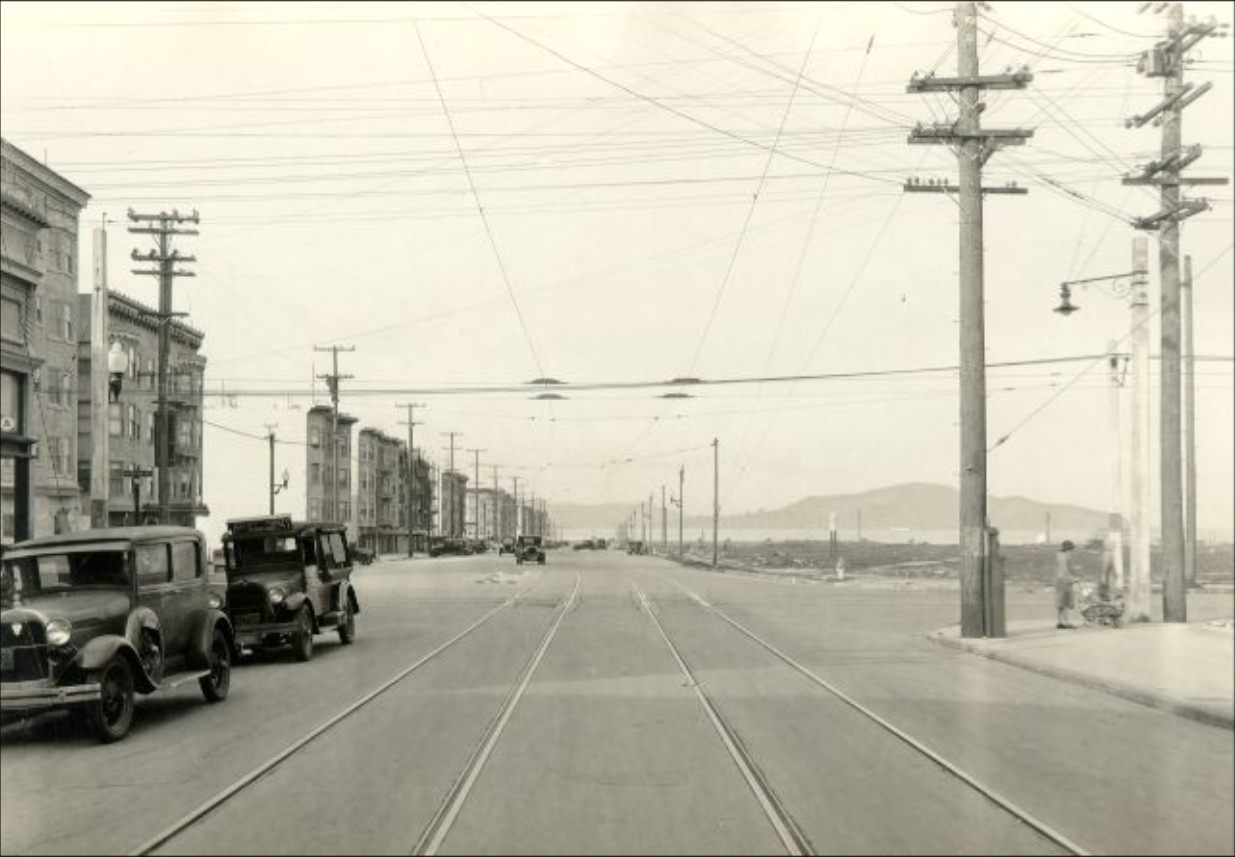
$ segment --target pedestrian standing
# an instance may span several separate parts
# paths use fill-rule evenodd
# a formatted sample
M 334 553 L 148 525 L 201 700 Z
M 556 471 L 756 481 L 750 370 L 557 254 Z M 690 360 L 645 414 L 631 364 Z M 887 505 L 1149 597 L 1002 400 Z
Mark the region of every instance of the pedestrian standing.
M 1056 556 L 1055 595 L 1055 605 L 1057 613 L 1057 629 L 1076 628 L 1068 620 L 1068 612 L 1074 608 L 1074 584 L 1078 581 L 1073 573 L 1072 560 L 1072 552 L 1075 545 L 1069 540 L 1064 540 Z

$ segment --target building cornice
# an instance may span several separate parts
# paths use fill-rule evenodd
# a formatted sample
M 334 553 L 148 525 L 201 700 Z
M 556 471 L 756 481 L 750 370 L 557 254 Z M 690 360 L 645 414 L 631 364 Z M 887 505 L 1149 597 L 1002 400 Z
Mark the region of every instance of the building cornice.
M 0 153 L 5 161 L 9 161 L 37 183 L 46 191 L 56 194 L 74 203 L 80 208 L 84 208 L 90 199 L 90 194 L 47 166 L 41 163 L 27 153 L 4 138 L 0 137 Z

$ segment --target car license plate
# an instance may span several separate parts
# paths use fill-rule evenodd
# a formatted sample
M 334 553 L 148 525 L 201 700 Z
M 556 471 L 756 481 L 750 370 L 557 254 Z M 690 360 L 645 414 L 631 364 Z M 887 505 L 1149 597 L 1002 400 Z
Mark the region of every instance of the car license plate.
M 0 649 L 0 669 L 7 671 L 14 669 L 14 653 L 12 649 Z

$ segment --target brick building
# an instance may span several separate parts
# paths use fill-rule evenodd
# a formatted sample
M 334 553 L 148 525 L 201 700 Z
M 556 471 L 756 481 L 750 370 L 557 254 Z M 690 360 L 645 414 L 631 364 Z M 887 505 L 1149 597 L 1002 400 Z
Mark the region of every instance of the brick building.
M 351 495 L 351 430 L 357 419 L 344 414 L 338 414 L 337 427 L 332 427 L 333 409 L 328 406 L 312 406 L 306 415 L 306 515 L 307 519 L 352 524 L 352 533 L 356 532 Z

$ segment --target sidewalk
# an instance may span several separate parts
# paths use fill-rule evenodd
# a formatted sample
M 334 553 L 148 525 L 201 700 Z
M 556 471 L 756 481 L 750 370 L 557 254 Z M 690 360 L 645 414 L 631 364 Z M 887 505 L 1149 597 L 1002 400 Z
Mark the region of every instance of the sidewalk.
M 1235 630 L 1229 620 L 1186 623 L 1151 623 L 1127 625 L 1120 628 L 1086 627 L 1059 629 L 1044 621 L 1009 622 L 1007 638 L 960 638 L 958 625 L 929 633 L 928 638 L 938 643 L 1102 691 L 1215 726 L 1235 730 Z

